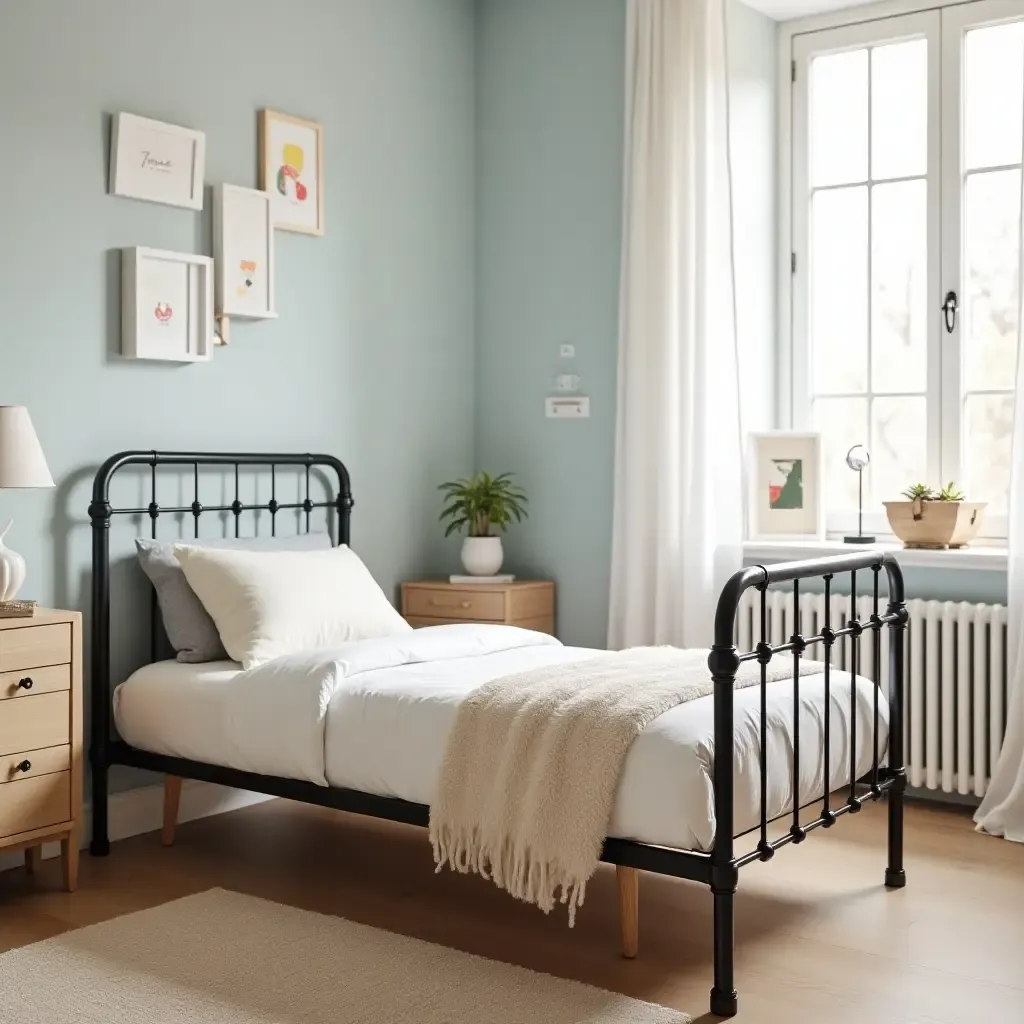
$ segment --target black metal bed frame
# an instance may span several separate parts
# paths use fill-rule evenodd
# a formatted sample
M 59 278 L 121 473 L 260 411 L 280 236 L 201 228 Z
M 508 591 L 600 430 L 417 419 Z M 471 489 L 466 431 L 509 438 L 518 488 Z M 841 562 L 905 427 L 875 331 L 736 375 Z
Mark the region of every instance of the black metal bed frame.
M 730 578 L 718 601 L 709 667 L 713 680 L 715 758 L 713 772 L 716 837 L 710 854 L 664 848 L 622 839 L 605 839 L 602 861 L 705 883 L 711 888 L 714 904 L 714 982 L 710 998 L 711 1012 L 724 1017 L 737 1013 L 737 993 L 734 986 L 734 900 L 740 868 L 756 861 L 769 861 L 782 846 L 801 843 L 814 829 L 832 827 L 837 819 L 888 793 L 888 859 L 884 884 L 893 889 L 906 885 L 903 863 L 903 795 L 907 785 L 903 756 L 904 668 L 903 647 L 907 618 L 902 572 L 894 557 L 874 550 L 812 560 L 745 568 Z M 274 533 L 277 513 L 288 509 L 304 513 L 306 533 L 315 507 L 336 511 L 336 544 L 349 543 L 352 502 L 349 475 L 341 461 L 329 455 L 125 451 L 112 456 L 97 470 L 89 512 L 93 530 L 91 688 L 92 856 L 108 855 L 108 774 L 112 765 L 125 765 L 420 826 L 428 826 L 428 806 L 343 788 L 323 787 L 307 781 L 275 777 L 144 751 L 111 736 L 110 616 L 110 528 L 113 515 L 149 516 L 154 538 L 158 516 L 167 513 L 193 515 L 197 537 L 203 512 L 231 513 L 237 537 L 242 513 L 269 511 Z M 800 805 L 771 820 L 767 816 L 766 669 L 773 656 L 793 656 L 794 738 L 791 791 L 800 794 L 799 661 L 809 646 L 821 644 L 825 649 L 823 749 L 830 751 L 830 650 L 839 638 L 850 637 L 852 675 L 857 676 L 861 635 L 874 632 L 874 679 L 880 679 L 881 629 L 889 628 L 889 736 L 887 764 L 879 763 L 879 686 L 874 691 L 873 758 L 870 775 L 856 779 L 856 707 L 852 707 L 850 783 L 844 803 L 834 806 L 826 783 L 817 817 L 802 821 Z M 741 663 L 753 659 L 761 665 L 760 826 L 741 833 L 734 832 L 734 680 Z M 826 597 L 823 625 L 818 634 L 807 638 L 795 632 L 787 642 L 773 646 L 768 641 L 767 590 L 771 584 L 791 582 L 797 608 L 801 580 L 823 579 Z M 129 465 L 151 468 L 151 500 L 146 507 L 113 508 L 108 497 L 112 476 Z M 195 498 L 190 505 L 160 508 L 155 495 L 158 467 L 192 467 Z M 760 591 L 761 639 L 753 651 L 740 653 L 735 646 L 736 619 L 743 593 L 752 587 Z M 229 505 L 202 506 L 199 499 L 199 468 L 234 468 L 235 498 Z M 239 497 L 239 467 L 269 468 L 272 495 L 266 504 L 244 504 Z M 277 503 L 275 474 L 280 466 L 305 471 L 305 499 L 296 503 Z M 835 575 L 850 573 L 850 616 L 838 629 L 832 625 L 829 596 Z M 331 500 L 315 502 L 310 498 L 310 471 L 331 470 L 339 482 Z M 874 611 L 866 622 L 856 618 L 857 572 L 871 572 Z M 753 849 L 737 855 L 734 841 L 756 830 L 760 838 Z M 768 825 L 791 815 L 791 825 L 783 835 L 769 840 Z M 888 577 L 888 604 L 880 614 L 879 577 L 883 569 Z M 151 651 L 155 651 L 158 626 L 154 599 L 151 615 Z

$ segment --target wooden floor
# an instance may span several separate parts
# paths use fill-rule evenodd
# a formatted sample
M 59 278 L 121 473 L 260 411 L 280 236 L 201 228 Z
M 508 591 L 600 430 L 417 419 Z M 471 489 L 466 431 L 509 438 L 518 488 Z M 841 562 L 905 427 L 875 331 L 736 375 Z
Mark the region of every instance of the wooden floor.
M 177 846 L 163 849 L 157 832 L 115 844 L 109 859 L 83 858 L 80 889 L 73 896 L 60 891 L 60 863 L 48 860 L 33 880 L 18 869 L 0 874 L 0 950 L 37 941 L 61 932 L 218 886 L 351 919 L 687 1010 L 702 1022 L 714 1020 L 707 1011 L 711 972 L 711 899 L 704 886 L 641 874 L 639 960 L 619 958 L 614 873 L 605 867 L 590 885 L 574 931 L 567 928 L 564 912 L 547 917 L 474 877 L 434 873 L 425 831 L 276 801 L 180 827 Z M 907 811 L 907 889 L 891 893 L 883 888 L 885 809 L 874 807 L 782 852 L 769 864 L 755 864 L 741 871 L 737 910 L 737 977 L 741 1022 L 804 1024 L 1022 1024 L 1024 1020 L 1024 847 L 975 833 L 965 812 L 912 804 Z

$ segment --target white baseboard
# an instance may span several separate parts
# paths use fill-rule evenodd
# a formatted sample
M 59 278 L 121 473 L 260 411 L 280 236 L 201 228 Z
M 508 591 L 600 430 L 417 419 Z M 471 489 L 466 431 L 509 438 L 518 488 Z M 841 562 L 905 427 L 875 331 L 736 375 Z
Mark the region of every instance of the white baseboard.
M 136 788 L 112 794 L 109 799 L 109 834 L 112 842 L 162 828 L 163 786 L 159 784 Z M 181 823 L 246 807 L 273 798 L 264 794 L 235 789 L 196 780 L 184 780 L 182 787 L 178 819 Z M 91 836 L 91 805 L 87 804 L 83 811 L 82 826 L 79 837 L 81 848 L 87 847 Z M 23 864 L 24 856 L 22 850 L 12 853 L 0 853 L 0 871 Z M 58 856 L 60 852 L 60 842 L 42 844 L 42 858 Z

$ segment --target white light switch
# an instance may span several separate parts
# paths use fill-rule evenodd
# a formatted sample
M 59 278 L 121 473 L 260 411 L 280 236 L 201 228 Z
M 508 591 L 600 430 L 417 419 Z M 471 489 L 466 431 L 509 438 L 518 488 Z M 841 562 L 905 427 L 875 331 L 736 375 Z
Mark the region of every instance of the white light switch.
M 575 346 L 571 344 L 560 344 L 560 357 L 564 359 L 571 359 L 575 357 Z
M 589 417 L 590 413 L 589 397 L 547 397 L 546 402 L 546 418 L 571 418 L 576 419 Z

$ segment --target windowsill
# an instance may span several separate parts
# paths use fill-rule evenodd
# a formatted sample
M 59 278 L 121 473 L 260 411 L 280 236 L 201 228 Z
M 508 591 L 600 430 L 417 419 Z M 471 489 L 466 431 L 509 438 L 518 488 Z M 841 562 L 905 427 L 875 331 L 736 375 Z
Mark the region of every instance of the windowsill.
M 840 540 L 768 540 L 746 541 L 743 546 L 744 559 L 749 562 L 769 562 L 807 559 L 827 555 L 879 549 L 896 553 L 901 566 L 953 570 L 990 571 L 1007 572 L 1008 553 L 1005 547 L 979 545 L 953 550 L 906 549 L 897 541 L 891 538 L 880 537 L 877 543 L 870 545 L 847 544 Z

